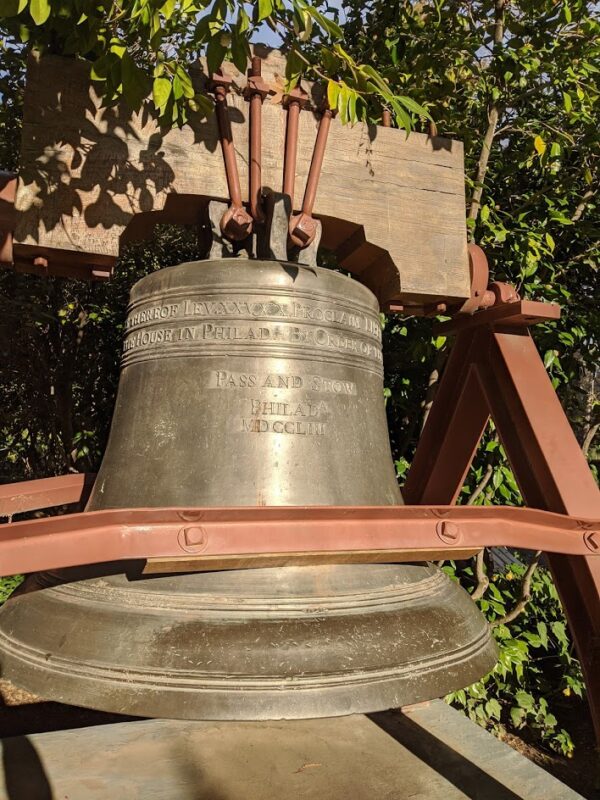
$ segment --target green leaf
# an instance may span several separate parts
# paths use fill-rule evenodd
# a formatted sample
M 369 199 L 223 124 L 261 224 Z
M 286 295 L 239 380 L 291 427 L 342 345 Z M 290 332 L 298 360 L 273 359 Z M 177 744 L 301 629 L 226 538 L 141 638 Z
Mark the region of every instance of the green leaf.
M 526 712 L 521 708 L 515 706 L 511 708 L 510 713 L 512 724 L 517 728 L 521 727 L 526 717 Z
M 220 34 L 212 37 L 208 45 L 206 53 L 207 63 L 209 74 L 215 73 L 220 67 L 226 54 L 226 49 L 222 44 L 220 40 Z
M 241 73 L 245 73 L 248 65 L 249 55 L 248 45 L 245 38 L 234 31 L 232 38 L 231 51 L 234 64 Z
M 563 99 L 564 107 L 567 113 L 569 113 L 572 109 L 572 100 L 570 94 L 566 92 L 563 92 Z
M 167 0 L 159 10 L 168 21 L 172 16 L 176 5 L 176 0 Z
M 534 700 L 533 696 L 529 693 L 523 690 L 518 690 L 515 694 L 515 699 L 519 707 L 527 711 L 533 711 L 534 707 Z
M 258 14 L 257 21 L 259 22 L 265 19 L 270 16 L 273 12 L 273 7 L 272 0 L 258 0 Z
M 167 78 L 159 77 L 154 79 L 152 91 L 154 104 L 156 108 L 162 111 L 165 107 L 171 94 L 172 88 L 171 81 Z
M 239 33 L 243 33 L 250 28 L 250 20 L 248 15 L 242 5 L 239 11 L 239 14 L 237 24 L 237 28 Z
M 92 64 L 90 75 L 93 81 L 105 81 L 107 78 L 115 61 L 114 53 L 107 53 L 99 58 L 99 59 Z
M 486 702 L 485 706 L 485 710 L 488 717 L 499 721 L 501 716 L 501 707 L 499 702 L 494 698 L 492 698 Z
M 338 105 L 338 101 L 340 94 L 341 89 L 339 84 L 337 81 L 329 80 L 327 86 L 327 98 L 328 104 L 330 109 L 337 109 Z
M 432 121 L 432 118 L 428 111 L 422 106 L 411 98 L 404 96 L 399 96 L 397 98 L 402 105 L 409 110 L 418 115 L 426 118 Z
M 125 100 L 133 110 L 137 110 L 149 94 L 150 82 L 144 71 L 139 68 L 127 52 L 123 55 L 122 64 L 122 72 L 123 92 Z
M 31 0 L 29 10 L 34 23 L 39 26 L 45 23 L 50 16 L 51 8 L 49 0 Z

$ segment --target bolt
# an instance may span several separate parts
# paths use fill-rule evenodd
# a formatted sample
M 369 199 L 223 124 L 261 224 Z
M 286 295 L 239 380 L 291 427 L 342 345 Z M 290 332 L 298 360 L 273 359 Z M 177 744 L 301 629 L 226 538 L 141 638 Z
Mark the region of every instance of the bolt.
M 598 541 L 598 537 L 597 532 L 592 531 L 584 533 L 583 539 L 586 546 L 589 550 L 593 552 L 597 551 L 600 547 L 600 542 Z
M 446 544 L 457 544 L 461 538 L 460 529 L 458 525 L 452 522 L 446 521 L 439 521 L 436 526 L 436 532 L 439 538 Z
M 178 537 L 178 541 L 181 548 L 186 551 L 191 552 L 198 552 L 206 548 L 208 541 L 208 537 L 205 529 L 199 526 L 190 526 L 179 530 Z
M 251 71 L 253 77 L 260 77 L 262 72 L 262 59 L 258 56 L 253 56 L 251 63 Z
M 196 522 L 202 519 L 203 515 L 203 510 L 192 509 L 190 510 L 181 510 L 177 512 L 178 516 L 183 520 L 189 522 Z

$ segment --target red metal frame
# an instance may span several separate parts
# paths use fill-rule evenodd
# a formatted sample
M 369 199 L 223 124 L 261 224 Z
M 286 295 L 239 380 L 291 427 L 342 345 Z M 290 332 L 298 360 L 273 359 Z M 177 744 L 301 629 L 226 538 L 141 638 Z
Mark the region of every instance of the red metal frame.
M 55 516 L 0 527 L 0 574 L 12 574 L 117 560 L 182 557 L 188 554 L 199 556 L 198 564 L 201 569 L 214 557 L 234 556 L 238 558 L 283 555 L 305 561 L 308 555 L 319 561 L 324 554 L 358 554 L 356 561 L 406 560 L 402 554 L 432 551 L 448 551 L 448 558 L 457 557 L 451 552 L 497 545 L 523 546 L 582 557 L 589 553 L 589 538 L 595 536 L 600 540 L 600 522 L 527 509 L 505 507 L 415 506 L 344 507 L 159 508 L 123 509 Z
M 592 519 L 600 519 L 600 493 L 559 401 L 529 332 L 526 328 L 489 325 L 465 329 L 459 333 L 418 446 L 404 490 L 406 502 L 424 504 L 455 502 L 489 416 L 493 418 L 520 488 L 529 507 Z M 569 622 L 584 671 L 588 695 L 597 735 L 600 740 L 600 561 L 594 558 L 550 553 L 548 558 Z M 591 551 L 600 551 L 600 539 L 590 531 L 588 542 Z M 525 537 L 521 546 L 530 546 Z

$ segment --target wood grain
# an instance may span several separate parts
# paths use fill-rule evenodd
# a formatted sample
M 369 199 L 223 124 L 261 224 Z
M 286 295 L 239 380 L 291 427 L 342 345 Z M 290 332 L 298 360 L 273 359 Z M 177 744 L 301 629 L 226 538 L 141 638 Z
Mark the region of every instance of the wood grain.
M 166 558 L 151 558 L 147 560 L 143 569 L 143 574 L 163 574 L 197 572 L 236 569 L 250 569 L 274 567 L 362 563 L 405 563 L 442 560 L 450 558 L 457 560 L 470 558 L 478 552 L 478 548 L 453 548 L 451 552 L 442 547 L 416 550 L 361 550 L 357 551 L 269 553 L 233 555 L 186 556 Z
M 118 257 L 123 241 L 148 234 L 148 225 L 161 221 L 198 222 L 210 198 L 228 200 L 227 186 L 214 115 L 165 134 L 146 110 L 132 115 L 125 107 L 102 108 L 89 79 L 89 63 L 51 55 L 29 63 L 25 103 L 20 173 L 16 204 L 15 258 L 25 269 L 35 255 L 45 255 L 54 262 L 64 260 L 106 270 L 106 264 Z M 314 211 L 323 222 L 323 246 L 340 254 L 341 265 L 374 290 L 382 303 L 418 304 L 441 298 L 460 300 L 469 296 L 469 272 L 466 246 L 463 150 L 461 142 L 364 124 L 348 127 L 333 119 Z M 280 103 L 266 102 L 263 111 L 263 182 L 266 187 L 280 191 L 286 114 Z M 238 93 L 229 95 L 230 113 L 243 191 L 247 199 L 248 105 Z M 310 163 L 318 120 L 311 110 L 301 113 L 294 206 L 299 208 Z M 263 50 L 265 79 L 281 87 L 284 63 L 280 53 Z M 240 88 L 246 83 L 233 66 L 227 68 Z M 198 68 L 196 80 L 200 89 L 206 79 Z

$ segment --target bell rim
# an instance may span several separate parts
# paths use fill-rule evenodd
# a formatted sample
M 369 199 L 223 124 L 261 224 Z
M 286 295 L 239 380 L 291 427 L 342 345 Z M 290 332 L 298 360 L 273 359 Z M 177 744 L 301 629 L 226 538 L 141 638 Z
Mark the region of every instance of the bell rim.
M 2 658 L 2 677 L 17 686 L 38 694 L 45 699 L 49 681 L 56 675 L 60 675 L 60 689 L 54 688 L 47 699 L 103 711 L 137 716 L 183 719 L 242 721 L 334 717 L 360 713 L 371 713 L 437 698 L 470 684 L 492 669 L 497 657 L 497 648 L 489 629 L 484 631 L 470 648 L 461 648 L 443 660 L 432 658 L 428 669 L 423 663 L 415 662 L 401 670 L 375 671 L 360 680 L 344 680 L 334 684 L 330 681 L 299 686 L 294 682 L 279 682 L 271 686 L 255 686 L 237 685 L 231 677 L 218 686 L 164 686 L 152 690 L 125 677 L 122 681 L 102 680 L 94 673 L 78 674 L 49 669 L 46 662 L 37 666 L 5 651 Z M 414 681 L 406 679 L 411 675 L 416 676 Z

